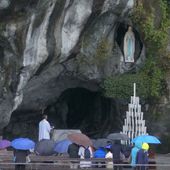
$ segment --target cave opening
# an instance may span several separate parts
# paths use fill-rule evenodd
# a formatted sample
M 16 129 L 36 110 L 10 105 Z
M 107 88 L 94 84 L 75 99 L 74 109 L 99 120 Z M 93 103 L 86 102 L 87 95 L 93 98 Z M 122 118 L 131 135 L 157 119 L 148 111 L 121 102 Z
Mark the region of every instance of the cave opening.
M 110 132 L 117 131 L 121 130 L 121 126 L 122 118 L 119 113 L 117 113 L 115 100 L 109 98 L 105 98 L 105 97 L 101 95 L 101 92 L 93 92 L 87 89 L 83 88 L 70 88 L 63 92 L 56 102 L 46 108 L 45 112 L 49 114 L 49 120 L 56 128 L 57 129 L 79 129 L 84 133 L 92 137 L 100 137 L 105 135 L 109 133 Z
M 85 88 L 69 88 L 62 92 L 60 96 L 56 98 L 53 102 L 48 105 L 44 111 L 44 113 L 48 115 L 48 119 L 51 125 L 52 125 L 57 129 L 80 129 L 84 133 L 89 136 L 94 138 L 103 137 L 109 133 L 121 131 L 122 127 L 123 117 L 121 109 L 123 108 L 118 105 L 116 100 L 109 98 L 104 97 L 101 92 L 91 91 Z M 4 136 L 8 138 L 13 138 L 18 136 L 25 137 L 29 137 L 37 140 L 38 134 L 38 124 L 41 119 L 42 112 L 34 110 L 17 110 L 12 114 L 10 122 L 6 128 L 4 128 Z

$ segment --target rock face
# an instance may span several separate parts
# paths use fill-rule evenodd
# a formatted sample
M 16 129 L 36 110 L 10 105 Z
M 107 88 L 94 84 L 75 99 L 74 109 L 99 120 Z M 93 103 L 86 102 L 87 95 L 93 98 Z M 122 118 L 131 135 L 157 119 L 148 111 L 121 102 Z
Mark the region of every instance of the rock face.
M 8 6 L 9 8 L 10 2 L 9 0 L 1 0 L 0 5 L 0 7 L 1 11 L 2 9 L 6 9 Z
M 68 112 L 68 105 L 63 101 L 58 101 L 66 90 L 70 89 L 81 88 L 94 92 L 99 91 L 99 85 L 103 78 L 114 75 L 118 73 L 124 73 L 137 68 L 143 63 L 145 56 L 144 46 L 140 40 L 140 36 L 137 31 L 132 25 L 136 40 L 135 42 L 136 48 L 134 63 L 125 63 L 123 55 L 123 38 L 128 27 L 131 23 L 127 17 L 134 4 L 133 0 L 41 0 L 17 1 L 13 0 L 9 1 L 5 0 L 0 2 L 0 16 L 4 18 L 0 24 L 0 78 L 0 128 L 2 129 L 12 120 L 16 118 L 10 117 L 19 113 L 24 117 L 28 117 L 32 115 L 39 115 L 45 109 L 54 109 L 51 104 L 59 105 L 59 103 L 64 106 L 58 109 L 64 114 Z M 19 124 L 20 119 L 16 119 Z M 62 116 L 64 120 L 66 116 Z

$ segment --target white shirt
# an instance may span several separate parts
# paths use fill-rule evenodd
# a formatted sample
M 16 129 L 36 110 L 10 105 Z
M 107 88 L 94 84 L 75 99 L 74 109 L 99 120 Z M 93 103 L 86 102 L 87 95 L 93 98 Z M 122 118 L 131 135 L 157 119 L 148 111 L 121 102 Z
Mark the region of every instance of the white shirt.
M 111 169 L 113 169 L 113 161 L 110 161 L 106 163 L 106 168 Z M 109 151 L 105 156 L 105 158 L 113 158 L 113 154 Z
M 90 161 L 80 161 L 80 168 L 88 168 L 92 166 L 92 162 Z M 85 148 L 81 146 L 79 149 L 78 155 L 79 155 L 81 159 L 85 159 L 84 155 L 85 149 Z M 93 153 L 91 147 L 89 147 L 90 153 L 90 158 L 92 158 L 93 157 Z
M 44 120 L 40 121 L 39 126 L 39 141 L 43 139 L 50 139 L 50 134 L 51 128 L 49 123 L 46 119 L 42 119 Z
M 105 156 L 105 158 L 113 158 L 113 154 L 109 151 Z

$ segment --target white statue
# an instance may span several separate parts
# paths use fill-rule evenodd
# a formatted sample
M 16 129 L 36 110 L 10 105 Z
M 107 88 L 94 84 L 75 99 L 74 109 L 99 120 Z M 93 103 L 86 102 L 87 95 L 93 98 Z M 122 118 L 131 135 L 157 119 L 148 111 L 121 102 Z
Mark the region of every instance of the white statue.
M 125 62 L 134 62 L 135 45 L 135 38 L 134 34 L 132 30 L 132 27 L 130 26 L 129 25 L 128 30 L 125 35 L 124 40 L 124 52 Z

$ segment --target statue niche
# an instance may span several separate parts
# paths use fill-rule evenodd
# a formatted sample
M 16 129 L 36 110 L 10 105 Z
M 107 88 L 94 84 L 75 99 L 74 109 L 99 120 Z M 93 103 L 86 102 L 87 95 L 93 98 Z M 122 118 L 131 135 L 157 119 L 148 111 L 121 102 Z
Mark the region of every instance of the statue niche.
M 125 62 L 130 62 L 130 63 L 134 62 L 135 45 L 135 38 L 134 34 L 132 30 L 132 27 L 130 26 L 129 25 L 128 30 L 125 35 L 124 40 L 124 47 L 123 51 L 124 49 L 124 54 Z

